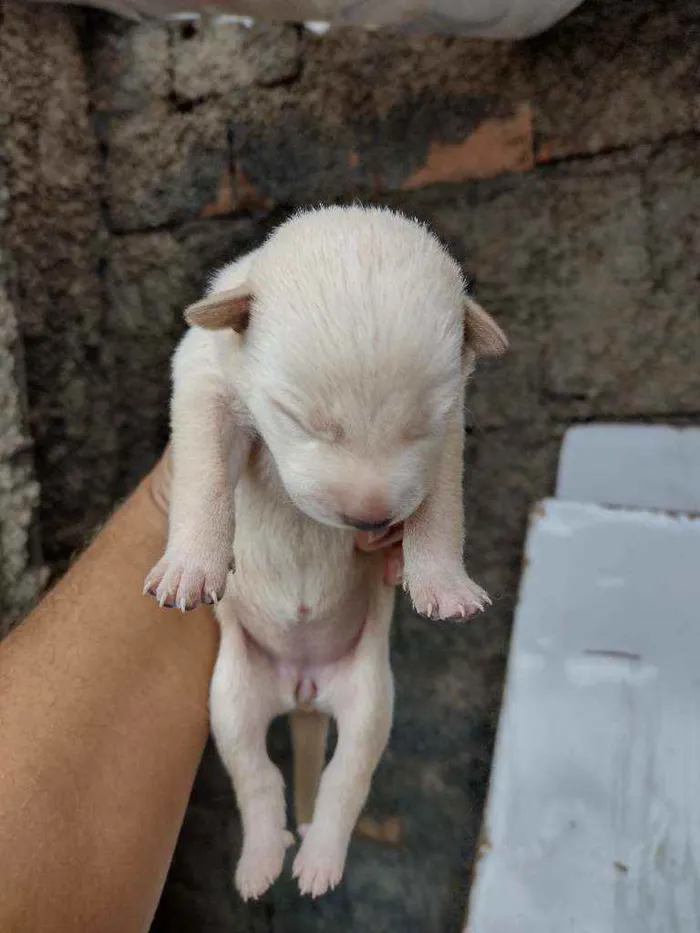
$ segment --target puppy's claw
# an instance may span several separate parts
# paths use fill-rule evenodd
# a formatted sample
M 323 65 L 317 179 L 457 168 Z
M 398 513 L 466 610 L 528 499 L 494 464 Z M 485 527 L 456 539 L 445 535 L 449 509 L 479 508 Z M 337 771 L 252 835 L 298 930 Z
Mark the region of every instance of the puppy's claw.
M 470 618 L 478 612 L 484 612 L 491 601 L 486 592 L 463 573 L 453 576 L 443 576 L 442 581 L 414 587 L 409 584 L 409 589 L 415 610 L 419 614 L 431 619 L 462 621 Z
M 248 848 L 245 843 L 236 871 L 235 880 L 236 887 L 244 900 L 259 898 L 275 881 L 282 870 L 285 852 L 290 834 L 286 831 L 282 831 L 281 836 L 275 832 L 263 838 L 262 845 L 259 840 L 252 848 Z
M 323 895 L 330 889 L 334 889 L 342 878 L 345 856 L 342 845 L 339 849 L 337 840 L 325 840 L 314 835 L 313 825 L 307 833 L 293 865 L 293 875 L 298 881 L 300 894 L 310 896 L 314 899 Z
M 146 577 L 146 591 L 152 593 L 161 607 L 172 602 L 182 613 L 194 609 L 203 601 L 219 602 L 225 590 L 227 576 L 228 554 L 221 561 L 216 555 L 203 557 L 183 549 L 174 548 L 165 555 Z

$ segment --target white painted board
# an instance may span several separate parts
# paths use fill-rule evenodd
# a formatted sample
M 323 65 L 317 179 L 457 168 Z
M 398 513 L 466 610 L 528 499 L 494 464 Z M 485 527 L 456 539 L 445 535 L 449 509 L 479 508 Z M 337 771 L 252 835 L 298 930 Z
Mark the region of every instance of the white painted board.
M 527 543 L 528 560 L 516 615 L 505 697 L 500 721 L 480 857 L 475 871 L 466 930 L 470 933 L 697 933 L 700 929 L 700 519 L 550 500 L 533 519 Z
M 565 435 L 560 456 L 556 495 L 558 499 L 641 508 L 700 513 L 700 427 L 679 428 L 661 425 L 590 424 L 569 428 Z

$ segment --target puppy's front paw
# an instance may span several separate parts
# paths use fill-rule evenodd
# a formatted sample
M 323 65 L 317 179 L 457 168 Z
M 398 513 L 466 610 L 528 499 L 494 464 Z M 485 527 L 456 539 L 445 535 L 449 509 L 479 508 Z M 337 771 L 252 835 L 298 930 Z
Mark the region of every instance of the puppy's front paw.
M 298 880 L 300 893 L 304 895 L 309 894 L 313 898 L 319 897 L 336 887 L 342 878 L 346 855 L 346 846 L 331 834 L 324 833 L 312 824 L 305 833 L 303 842 L 293 864 L 293 876 Z
M 431 582 L 414 585 L 409 582 L 406 587 L 410 594 L 415 609 L 419 614 L 432 619 L 453 620 L 465 620 L 482 611 L 492 602 L 486 591 L 473 581 L 462 569 L 451 574 L 443 574 Z
M 200 555 L 194 550 L 190 552 L 183 548 L 169 547 L 162 558 L 149 573 L 145 581 L 144 592 L 153 595 L 160 605 L 170 608 L 178 608 L 184 612 L 195 608 L 201 603 L 214 604 L 223 597 L 231 559 L 228 554 L 210 555 Z
M 235 880 L 236 887 L 244 901 L 259 898 L 274 882 L 282 871 L 286 848 L 293 843 L 294 839 L 291 833 L 285 830 L 269 832 L 264 837 L 256 836 L 254 841 L 245 840 L 242 852 L 236 869 Z

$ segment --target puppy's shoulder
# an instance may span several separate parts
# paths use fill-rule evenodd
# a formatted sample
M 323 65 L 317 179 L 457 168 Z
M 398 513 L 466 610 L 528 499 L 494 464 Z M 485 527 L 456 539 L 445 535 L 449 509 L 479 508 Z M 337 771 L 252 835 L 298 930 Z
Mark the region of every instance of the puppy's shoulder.
M 173 356 L 172 365 L 173 376 L 174 380 L 185 379 L 192 376 L 208 373 L 212 374 L 220 372 L 219 354 L 216 344 L 222 338 L 217 332 L 209 331 L 196 327 L 192 327 L 187 330 L 180 341 Z

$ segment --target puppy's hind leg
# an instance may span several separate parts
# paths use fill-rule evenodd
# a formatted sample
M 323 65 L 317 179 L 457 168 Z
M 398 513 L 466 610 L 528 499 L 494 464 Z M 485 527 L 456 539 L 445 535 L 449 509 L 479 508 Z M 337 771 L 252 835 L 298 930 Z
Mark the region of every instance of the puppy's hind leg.
M 349 841 L 370 789 L 371 780 L 389 737 L 393 712 L 393 681 L 389 661 L 389 634 L 394 598 L 393 588 L 384 585 L 378 573 L 370 610 L 361 639 L 353 655 L 334 672 L 330 682 L 319 689 L 319 702 L 330 709 L 337 721 L 338 739 L 333 757 L 322 775 L 312 821 L 294 863 L 294 875 L 299 881 L 300 893 L 318 897 L 335 887 L 342 877 Z
M 247 641 L 243 631 L 224 601 L 218 613 L 223 617 L 221 643 L 210 690 L 210 705 L 212 730 L 219 753 L 232 781 L 243 826 L 243 844 L 235 875 L 236 887 L 244 900 L 254 899 L 262 895 L 281 873 L 286 848 L 293 842 L 293 836 L 286 829 L 286 811 L 283 776 L 267 755 L 266 739 L 269 725 L 274 716 L 287 711 L 279 698 L 276 675 L 268 659 Z

